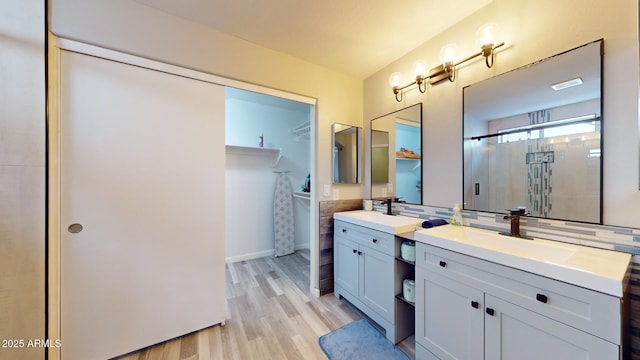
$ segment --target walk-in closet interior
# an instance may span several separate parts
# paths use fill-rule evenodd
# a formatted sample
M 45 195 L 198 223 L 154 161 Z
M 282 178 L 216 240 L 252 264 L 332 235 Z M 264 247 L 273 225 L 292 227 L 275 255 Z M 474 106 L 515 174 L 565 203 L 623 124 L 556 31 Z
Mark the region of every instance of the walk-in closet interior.
M 226 172 L 226 259 L 229 263 L 266 256 L 281 256 L 288 255 L 297 250 L 310 248 L 310 195 L 308 178 L 311 166 L 310 135 L 313 106 L 308 104 L 264 94 L 227 87 L 225 104 Z

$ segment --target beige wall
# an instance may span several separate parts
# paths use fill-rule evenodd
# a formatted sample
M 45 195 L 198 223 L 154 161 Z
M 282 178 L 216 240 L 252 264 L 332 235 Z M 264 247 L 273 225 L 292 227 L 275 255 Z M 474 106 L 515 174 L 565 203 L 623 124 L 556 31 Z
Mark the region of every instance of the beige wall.
M 494 0 L 491 4 L 432 39 L 365 80 L 363 93 L 365 127 L 369 125 L 368 120 L 418 102 L 423 102 L 423 162 L 423 204 L 450 207 L 462 201 L 462 90 L 464 86 L 604 37 L 603 103 L 604 217 L 605 224 L 640 228 L 637 210 L 640 206 L 639 176 L 638 109 L 638 2 L 634 0 L 617 0 L 614 5 L 604 0 L 550 0 L 528 1 Z M 494 68 L 488 70 L 482 61 L 467 63 L 458 70 L 456 83 L 444 82 L 429 88 L 427 94 L 421 94 L 415 89 L 409 90 L 402 103 L 397 103 L 387 82 L 391 72 L 400 71 L 407 76 L 411 75 L 414 61 L 422 58 L 430 67 L 438 65 L 439 48 L 448 43 L 456 42 L 464 56 L 478 51 L 474 38 L 477 27 L 489 22 L 500 23 L 502 38 L 507 45 L 498 52 Z
M 44 355 L 44 349 L 27 348 L 29 339 L 44 339 L 44 273 L 45 245 L 44 232 L 45 142 L 44 31 L 44 9 L 42 1 L 35 0 L 5 1 L 0 6 L 0 319 L 0 340 L 24 340 L 24 349 L 0 347 L 0 360 L 41 359 Z
M 50 20 L 52 32 L 58 36 L 92 44 L 164 62 L 310 97 L 317 99 L 318 121 L 318 184 L 331 184 L 331 124 L 335 122 L 360 126 L 362 117 L 362 84 L 360 80 L 230 36 L 192 22 L 175 17 L 129 0 L 50 0 L 51 8 Z M 341 198 L 359 198 L 361 194 L 360 186 L 344 186 L 340 190 Z M 319 201 L 330 199 L 319 192 Z M 311 185 L 316 189 L 322 189 L 317 183 Z

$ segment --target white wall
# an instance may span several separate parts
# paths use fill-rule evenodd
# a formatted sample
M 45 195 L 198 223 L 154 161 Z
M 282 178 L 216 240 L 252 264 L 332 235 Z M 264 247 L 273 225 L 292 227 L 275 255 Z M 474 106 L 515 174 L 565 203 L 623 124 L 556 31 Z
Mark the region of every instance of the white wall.
M 44 227 L 45 211 L 44 191 L 45 185 L 45 130 L 44 35 L 44 7 L 42 1 L 35 0 L 3 1 L 0 7 L 0 340 L 24 339 L 25 348 L 12 348 L 0 347 L 0 359 L 42 359 L 45 350 L 25 347 L 28 339 L 44 339 L 44 287 L 45 231 Z
M 230 145 L 257 147 L 260 133 L 264 135 L 264 147 L 281 149 L 281 158 L 277 165 L 264 156 L 246 155 L 227 153 L 226 160 L 226 252 L 227 261 L 239 261 L 261 256 L 274 255 L 273 203 L 276 175 L 273 171 L 290 171 L 287 175 L 294 191 L 299 190 L 310 170 L 310 142 L 309 138 L 298 141 L 288 131 L 309 120 L 311 105 L 235 89 L 227 88 L 225 125 L 226 143 Z M 310 223 L 310 200 L 294 198 L 294 216 L 296 249 L 308 249 L 310 245 L 309 231 Z
M 423 102 L 423 134 L 424 138 L 423 183 L 424 192 L 423 203 L 427 205 L 449 207 L 462 201 L 462 90 L 464 86 L 604 37 L 603 101 L 604 213 L 604 224 L 633 227 L 640 227 L 637 210 L 640 206 L 639 176 L 638 107 L 638 6 L 637 0 L 618 0 L 614 5 L 604 0 L 526 1 L 494 0 L 491 4 L 410 52 L 364 81 L 364 125 L 368 126 L 368 120 L 418 102 Z M 422 59 L 428 64 L 438 65 L 439 48 L 448 43 L 457 42 L 462 54 L 471 54 L 478 51 L 474 38 L 477 28 L 488 22 L 500 23 L 502 38 L 507 44 L 497 53 L 494 67 L 488 70 L 481 60 L 469 63 L 459 68 L 456 83 L 443 82 L 429 88 L 426 94 L 420 94 L 416 89 L 408 90 L 402 103 L 397 103 L 387 82 L 391 72 L 400 71 L 409 75 L 416 60 Z

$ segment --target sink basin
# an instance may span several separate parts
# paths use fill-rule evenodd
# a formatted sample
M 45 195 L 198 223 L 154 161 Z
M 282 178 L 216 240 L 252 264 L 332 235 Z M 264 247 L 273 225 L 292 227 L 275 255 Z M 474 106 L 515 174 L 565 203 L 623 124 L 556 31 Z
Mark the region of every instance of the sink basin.
M 534 258 L 543 261 L 555 263 L 564 262 L 574 255 L 576 250 L 557 246 L 543 241 L 517 238 L 491 233 L 469 227 L 464 227 L 459 229 L 452 236 L 474 245 L 520 257 Z
M 629 265 L 631 258 L 630 254 L 601 249 L 535 238 L 530 240 L 501 235 L 493 231 L 463 226 L 444 225 L 436 228 L 417 230 L 414 236 L 415 240 L 424 243 L 500 264 L 616 296 L 622 296 L 624 279 L 628 274 Z
M 340 220 L 354 224 L 366 227 L 384 232 L 393 234 L 397 234 L 414 231 L 417 225 L 421 224 L 423 221 L 422 219 L 399 215 L 391 216 L 380 212 L 374 211 L 357 210 L 355 211 L 350 211 L 333 213 L 334 219 Z

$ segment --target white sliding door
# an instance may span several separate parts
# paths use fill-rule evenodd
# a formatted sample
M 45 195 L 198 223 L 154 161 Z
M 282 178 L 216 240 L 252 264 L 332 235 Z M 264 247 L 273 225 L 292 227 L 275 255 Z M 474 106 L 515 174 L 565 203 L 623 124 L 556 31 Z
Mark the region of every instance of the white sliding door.
M 225 317 L 224 251 L 225 235 L 224 206 L 225 172 L 224 91 L 223 86 L 62 50 L 60 63 L 60 269 L 62 359 L 106 359 L 222 322 Z

